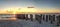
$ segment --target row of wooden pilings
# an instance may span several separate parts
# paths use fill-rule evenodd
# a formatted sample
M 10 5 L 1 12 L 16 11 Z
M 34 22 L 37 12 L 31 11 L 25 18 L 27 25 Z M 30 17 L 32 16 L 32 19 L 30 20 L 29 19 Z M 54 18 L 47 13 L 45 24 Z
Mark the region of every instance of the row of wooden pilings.
M 21 19 L 29 20 L 34 21 L 34 20 L 39 22 L 41 25 L 42 21 L 50 22 L 52 24 L 56 24 L 58 27 L 60 23 L 60 14 L 16 14 L 16 18 Z

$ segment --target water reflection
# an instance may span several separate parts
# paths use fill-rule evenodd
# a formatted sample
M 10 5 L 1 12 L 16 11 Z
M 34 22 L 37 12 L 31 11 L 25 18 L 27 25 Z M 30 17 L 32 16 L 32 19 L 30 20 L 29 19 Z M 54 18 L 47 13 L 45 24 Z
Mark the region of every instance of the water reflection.
M 10 23 L 11 27 L 15 27 L 15 26 L 18 27 L 19 26 L 20 27 L 20 25 L 27 27 L 29 26 L 31 27 L 32 26 L 32 27 L 60 27 L 60 14 L 34 14 L 34 15 L 33 14 L 15 14 L 15 18 L 17 18 L 17 20 L 16 20 L 13 18 L 14 16 L 12 14 L 10 15 L 8 13 L 7 15 L 0 15 L 0 17 L 1 19 L 5 19 L 6 18 L 7 19 L 7 18 L 10 18 L 10 20 L 12 19 L 12 20 L 15 20 L 15 21 L 9 21 L 8 20 L 6 21 L 4 20 L 4 21 L 0 21 L 0 24 L 3 26 L 3 25 L 7 24 L 9 26 Z M 13 25 L 14 23 L 18 25 Z M 9 23 L 9 24 L 6 23 Z M 12 16 L 13 16 L 13 17 Z M 2 22 L 2 23 L 1 22 Z M 19 24 L 18 23 L 19 23 Z M 21 24 L 20 24 L 21 23 Z

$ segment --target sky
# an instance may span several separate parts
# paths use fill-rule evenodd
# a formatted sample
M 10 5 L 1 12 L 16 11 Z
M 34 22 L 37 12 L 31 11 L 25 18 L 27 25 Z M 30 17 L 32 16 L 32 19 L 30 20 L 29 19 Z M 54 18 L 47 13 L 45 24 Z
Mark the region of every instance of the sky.
M 0 9 L 13 8 L 22 8 L 30 6 L 33 6 L 39 8 L 46 8 L 44 7 L 49 8 L 47 7 L 52 8 L 60 8 L 60 0 L 0 0 Z
M 55 8 L 60 8 L 60 0 L 34 0 L 36 6 L 39 7 L 44 7 L 42 8 L 46 7 Z

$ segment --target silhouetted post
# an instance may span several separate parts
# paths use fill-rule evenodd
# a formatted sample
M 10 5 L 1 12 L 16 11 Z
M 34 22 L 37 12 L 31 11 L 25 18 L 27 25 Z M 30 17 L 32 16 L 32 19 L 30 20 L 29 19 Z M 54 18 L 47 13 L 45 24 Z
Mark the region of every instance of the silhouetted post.
M 52 25 L 53 21 L 55 21 L 55 15 L 49 15 L 49 17 Z
M 53 23 L 52 20 L 51 16 L 52 17 L 53 16 L 49 15 L 49 19 L 51 24 Z
M 51 20 L 51 16 L 49 14 L 49 22 Z
M 53 20 L 55 23 L 55 15 L 53 15 Z
M 37 21 L 41 24 L 42 16 L 42 14 L 38 15 L 34 15 L 37 17 L 35 17 Z
M 46 16 L 46 22 L 48 22 L 48 18 L 49 18 L 47 14 Z
M 43 15 L 43 22 L 45 19 L 45 15 Z
M 58 16 L 57 17 L 57 26 L 59 26 L 60 22 L 60 15 Z
M 39 21 L 40 24 L 42 20 L 42 14 L 40 14 L 38 19 Z
M 38 20 L 37 15 L 36 13 L 35 15 L 35 19 Z
M 25 19 L 28 20 L 28 14 L 25 14 Z
M 22 18 L 25 19 L 25 14 L 22 14 Z
M 31 13 L 30 16 L 31 21 L 33 21 L 33 15 Z

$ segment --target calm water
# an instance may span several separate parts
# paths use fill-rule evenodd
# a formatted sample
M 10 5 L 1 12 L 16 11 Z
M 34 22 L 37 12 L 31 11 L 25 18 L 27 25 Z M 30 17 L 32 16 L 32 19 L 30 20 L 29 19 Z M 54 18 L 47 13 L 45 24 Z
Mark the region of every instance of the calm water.
M 0 21 L 0 27 L 60 27 L 60 26 L 56 26 L 56 24 L 50 24 L 50 22 L 48 22 L 42 21 L 41 25 L 38 21 L 35 20 L 35 21 L 26 20 L 28 21 L 24 20 L 18 19 L 15 21 Z M 0 16 L 7 17 L 5 16 L 12 17 L 12 15 L 11 15 L 0 15 Z
M 60 26 L 56 26 L 55 24 L 51 24 L 48 22 L 43 22 L 43 20 L 41 24 L 40 25 L 37 21 L 33 21 L 33 22 L 29 20 L 28 21 L 24 20 L 19 20 L 19 19 L 15 21 L 0 21 L 0 27 L 60 27 Z

